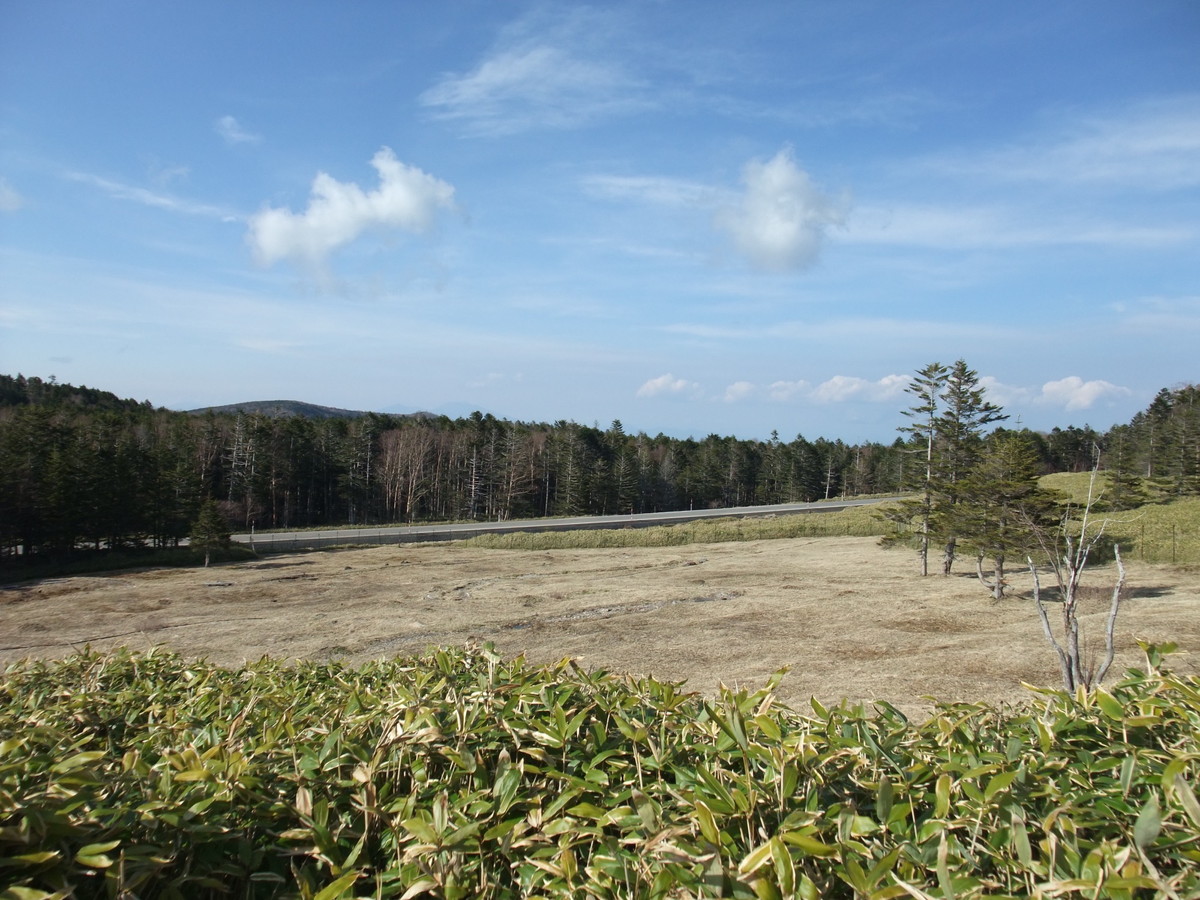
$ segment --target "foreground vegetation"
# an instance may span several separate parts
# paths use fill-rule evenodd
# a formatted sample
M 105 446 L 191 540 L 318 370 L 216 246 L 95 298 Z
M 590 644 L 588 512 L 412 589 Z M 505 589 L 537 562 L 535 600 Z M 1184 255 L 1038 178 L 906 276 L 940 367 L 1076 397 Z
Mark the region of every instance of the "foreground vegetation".
M 1200 754 L 1200 681 L 1163 672 L 1158 650 L 1147 648 L 1148 668 L 1091 695 L 1037 691 L 1026 710 L 949 705 L 918 726 L 889 706 L 822 708 L 803 715 L 773 704 L 773 685 L 705 700 L 673 684 L 500 658 L 486 647 L 363 665 L 261 662 L 234 671 L 161 653 L 82 654 L 57 662 L 28 662 L 8 668 L 0 685 L 0 865 L 9 898 L 130 896 L 445 897 L 756 897 L 1195 896 L 1200 890 L 1200 808 L 1194 791 Z

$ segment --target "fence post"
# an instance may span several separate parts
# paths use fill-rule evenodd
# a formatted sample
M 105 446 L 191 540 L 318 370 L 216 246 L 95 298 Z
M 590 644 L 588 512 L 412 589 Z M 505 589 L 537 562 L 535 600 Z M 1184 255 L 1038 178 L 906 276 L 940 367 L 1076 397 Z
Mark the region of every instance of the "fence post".
M 1177 552 L 1176 554 L 1177 543 L 1176 539 L 1177 535 L 1177 527 L 1175 523 L 1172 523 L 1171 532 L 1172 530 L 1172 563 L 1173 565 L 1177 563 Z

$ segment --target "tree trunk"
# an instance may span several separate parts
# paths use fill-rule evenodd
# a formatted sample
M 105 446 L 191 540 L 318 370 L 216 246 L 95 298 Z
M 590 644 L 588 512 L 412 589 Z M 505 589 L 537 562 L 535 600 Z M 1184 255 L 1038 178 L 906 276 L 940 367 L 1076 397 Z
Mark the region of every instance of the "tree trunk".
M 950 576 L 952 567 L 956 554 L 956 538 L 952 537 L 945 543 L 943 558 L 943 576 Z
M 984 555 L 980 552 L 976 558 L 978 580 L 992 593 L 994 601 L 1003 599 L 1005 585 L 1004 578 L 1004 556 L 995 556 L 993 578 L 992 583 L 988 581 L 983 570 L 983 563 Z

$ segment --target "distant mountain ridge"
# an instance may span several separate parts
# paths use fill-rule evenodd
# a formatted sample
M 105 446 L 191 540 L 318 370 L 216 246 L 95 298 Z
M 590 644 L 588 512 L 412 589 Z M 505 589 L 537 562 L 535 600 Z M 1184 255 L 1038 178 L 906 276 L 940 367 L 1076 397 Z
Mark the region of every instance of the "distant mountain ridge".
M 191 415 L 220 414 L 257 414 L 272 418 L 300 417 L 314 419 L 359 418 L 371 414 L 366 411 L 342 409 L 293 400 L 267 400 L 265 401 L 253 401 L 201 408 L 186 411 Z M 419 413 L 411 415 L 423 415 Z

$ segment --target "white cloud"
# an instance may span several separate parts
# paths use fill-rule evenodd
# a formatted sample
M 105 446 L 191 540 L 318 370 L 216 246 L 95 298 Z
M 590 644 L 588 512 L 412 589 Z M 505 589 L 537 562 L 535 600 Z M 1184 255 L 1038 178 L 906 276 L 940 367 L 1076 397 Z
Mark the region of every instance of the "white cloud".
M 846 219 L 846 200 L 837 200 L 821 192 L 813 183 L 808 174 L 797 165 L 790 150 L 785 148 L 765 163 L 755 160 L 747 165 L 744 174 L 745 191 L 737 208 L 729 210 L 718 218 L 718 224 L 730 233 L 737 248 L 755 268 L 772 271 L 786 271 L 806 268 L 814 264 L 819 254 L 825 233 L 829 227 L 844 224 Z
M 767 390 L 772 400 L 787 401 L 798 395 L 806 393 L 811 385 L 805 380 L 792 381 L 780 380 L 772 383 Z
M 853 399 L 863 399 L 874 402 L 889 401 L 902 395 L 909 380 L 907 376 L 892 374 L 873 381 L 854 376 L 837 375 L 818 385 L 811 393 L 811 399 L 821 403 L 835 403 Z
M 755 388 L 753 383 L 745 381 L 738 381 L 728 386 L 725 390 L 723 396 L 723 400 L 728 403 L 734 403 L 747 397 L 754 392 Z
M 23 205 L 23 199 L 20 195 L 9 183 L 6 178 L 0 176 L 0 212 L 14 212 L 20 209 Z
M 695 390 L 700 386 L 696 383 L 680 378 L 675 378 L 672 374 L 668 373 L 647 381 L 637 389 L 636 396 L 648 398 L 663 395 L 675 395 Z
M 1089 409 L 1099 400 L 1111 397 L 1130 396 L 1131 390 L 1102 380 L 1083 381 L 1079 376 L 1069 376 L 1062 379 L 1045 383 L 1042 387 L 1040 401 L 1063 408 L 1068 411 Z
M 240 125 L 236 118 L 230 115 L 225 115 L 216 120 L 214 127 L 216 131 L 229 145 L 244 144 L 256 144 L 262 140 L 261 136 L 247 131 Z
M 227 208 L 183 199 L 167 193 L 154 191 L 86 173 L 76 172 L 67 172 L 66 177 L 73 181 L 90 185 L 104 192 L 113 198 L 137 203 L 154 208 L 191 215 L 214 218 L 229 222 L 237 221 L 240 217 L 237 213 Z
M 384 147 L 373 156 L 371 164 L 379 174 L 380 184 L 375 190 L 365 191 L 356 184 L 340 182 L 322 171 L 313 180 L 308 207 L 303 213 L 293 213 L 290 209 L 268 207 L 251 218 L 247 239 L 259 261 L 266 266 L 289 257 L 318 267 L 331 251 L 354 240 L 365 230 L 372 227 L 395 228 L 418 234 L 428 231 L 433 225 L 439 209 L 454 208 L 454 188 L 445 182 L 399 161 L 388 147 Z

